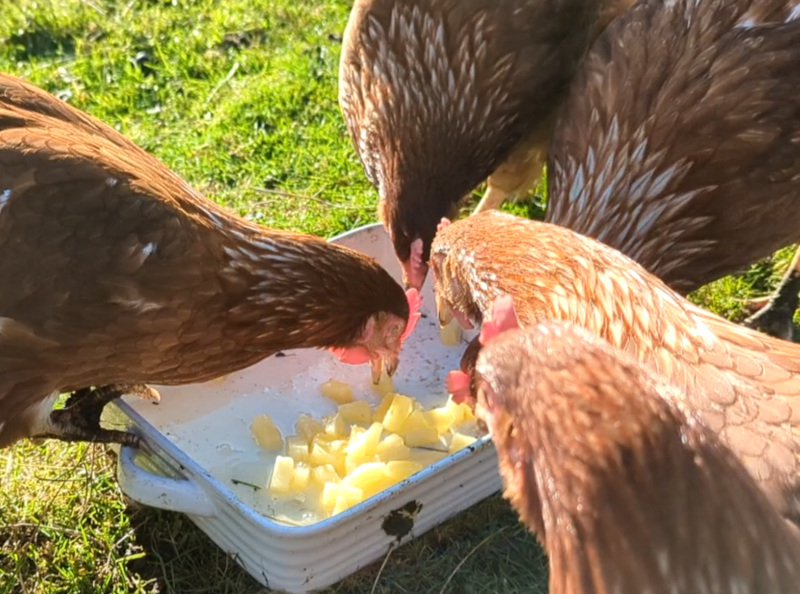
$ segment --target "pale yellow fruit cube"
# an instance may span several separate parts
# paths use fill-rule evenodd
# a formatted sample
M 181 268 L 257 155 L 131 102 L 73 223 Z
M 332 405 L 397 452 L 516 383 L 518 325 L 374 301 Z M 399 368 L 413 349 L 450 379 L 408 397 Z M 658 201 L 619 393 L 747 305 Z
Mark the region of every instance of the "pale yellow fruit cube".
M 405 443 L 410 448 L 422 446 L 431 446 L 441 444 L 439 435 L 435 428 L 431 427 L 414 429 L 406 433 L 404 437 Z
M 343 404 L 338 407 L 338 413 L 344 422 L 350 424 L 369 424 L 372 419 L 372 412 L 369 403 L 363 400 L 359 400 L 354 402 Z
M 397 432 L 402 435 L 405 435 L 411 432 L 427 429 L 435 429 L 433 424 L 425 412 L 418 410 L 413 410 L 403 423 L 401 430 Z
M 342 404 L 352 402 L 354 398 L 351 386 L 345 382 L 332 379 L 320 385 L 320 390 L 323 395 L 338 404 Z
M 321 488 L 327 483 L 335 483 L 340 481 L 340 477 L 332 464 L 325 465 L 314 467 L 310 469 L 310 476 L 309 480 L 310 484 L 315 485 Z
M 401 481 L 418 472 L 423 469 L 423 465 L 419 462 L 408 460 L 398 460 L 396 461 L 391 461 L 386 464 L 385 471 L 387 477 L 391 479 L 395 483 Z
M 345 471 L 350 472 L 355 468 L 364 463 L 378 460 L 377 449 L 383 430 L 383 426 L 379 423 L 373 423 L 367 430 L 354 436 L 352 436 L 346 448 L 345 467 Z
M 344 499 L 343 503 L 349 507 L 358 503 L 363 500 L 363 492 L 359 488 L 337 483 L 328 482 L 324 485 L 321 496 L 321 504 L 322 508 L 332 514 L 337 505 L 337 501 L 340 497 Z
M 301 413 L 296 421 L 295 428 L 296 433 L 304 437 L 309 444 L 316 435 L 324 432 L 325 426 L 320 422 L 314 419 L 305 413 Z
M 386 430 L 396 433 L 400 433 L 406 420 L 414 409 L 414 403 L 412 399 L 407 396 L 400 394 L 395 394 L 390 406 L 387 411 L 382 423 Z
M 475 417 L 472 408 L 464 403 L 455 403 L 450 398 L 445 406 L 453 412 L 454 417 L 453 426 L 467 421 L 474 421 Z
M 410 449 L 405 443 L 403 437 L 397 434 L 390 434 L 380 441 L 377 447 L 377 454 L 382 461 L 402 460 L 407 459 L 410 454 Z
M 280 449 L 283 444 L 283 439 L 281 433 L 269 415 L 263 414 L 253 418 L 250 429 L 253 437 L 256 442 L 262 449 L 274 451 Z
M 382 374 L 378 384 L 370 383 L 372 390 L 379 395 L 384 396 L 389 393 L 394 392 L 394 386 L 393 382 L 392 377 L 387 374 L 385 370 L 382 373 Z
M 462 449 L 472 444 L 478 439 L 470 435 L 454 432 L 452 436 L 450 441 L 449 450 L 451 453 Z
M 335 454 L 331 452 L 329 445 L 319 441 L 314 441 L 311 447 L 309 458 L 309 463 L 313 466 L 320 466 L 328 464 L 335 468 L 337 465 L 337 460 Z
M 462 336 L 462 330 L 460 325 L 454 317 L 446 326 L 442 327 L 440 325 L 440 340 L 443 345 L 448 346 L 455 346 L 460 343 Z
M 389 393 L 384 395 L 381 401 L 372 416 L 372 421 L 382 423 L 389 408 L 394 398 L 394 393 Z
M 277 494 L 285 494 L 290 492 L 294 473 L 294 460 L 290 457 L 277 455 L 270 479 L 269 488 L 270 491 Z
M 350 474 L 341 480 L 341 484 L 360 488 L 365 499 L 391 486 L 394 482 L 386 474 L 386 464 L 382 462 L 373 462 L 363 464 L 357 468 Z
M 325 427 L 325 433 L 333 437 L 338 438 L 347 437 L 348 429 L 347 425 L 340 414 L 336 413 L 327 419 Z
M 285 442 L 286 444 L 286 454 L 295 460 L 295 462 L 307 462 L 309 457 L 309 445 L 305 437 L 297 435 L 293 435 L 286 438 Z
M 295 465 L 290 487 L 290 491 L 297 493 L 306 490 L 309 484 L 310 473 L 310 469 L 308 465 L 304 463 Z
M 454 410 L 446 406 L 435 408 L 426 413 L 428 418 L 436 429 L 439 434 L 442 435 L 448 432 L 454 424 L 456 416 Z

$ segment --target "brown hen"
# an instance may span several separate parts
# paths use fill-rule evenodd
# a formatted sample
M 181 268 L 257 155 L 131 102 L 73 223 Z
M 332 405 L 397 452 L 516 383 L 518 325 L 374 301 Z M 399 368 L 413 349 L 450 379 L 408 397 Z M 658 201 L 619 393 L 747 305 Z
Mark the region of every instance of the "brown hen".
M 351 137 L 366 173 L 380 195 L 379 213 L 391 236 L 407 283 L 419 289 L 425 278 L 431 243 L 439 220 L 450 213 L 470 190 L 495 171 L 484 206 L 498 206 L 506 192 L 512 192 L 538 178 L 558 110 L 576 68 L 592 41 L 611 19 L 632 4 L 633 0 L 356 0 L 344 35 L 339 78 L 339 101 Z
M 795 528 L 786 524 L 730 451 L 681 404 L 688 399 L 660 379 L 652 371 L 589 332 L 571 324 L 550 322 L 524 330 L 511 330 L 490 341 L 479 355 L 476 379 L 479 416 L 490 426 L 504 481 L 504 494 L 549 554 L 549 594 L 670 594 L 674 592 L 716 594 L 787 594 L 800 592 L 800 539 Z
M 331 347 L 347 362 L 372 362 L 376 372 L 385 360 L 389 372 L 393 372 L 409 316 L 409 304 L 400 285 L 370 257 L 316 238 L 257 226 L 223 210 L 199 194 L 166 167 L 107 126 L 34 87 L 9 76 L 0 76 L 0 276 L 5 284 L 0 294 L 0 448 L 26 437 L 135 442 L 129 435 L 99 429 L 99 411 L 107 400 L 132 387 L 136 393 L 149 394 L 141 383 L 174 384 L 200 382 L 243 368 L 284 348 Z M 59 392 L 77 390 L 67 411 L 50 411 Z M 86 391 L 90 386 L 105 387 L 97 392 Z
M 598 239 L 633 258 L 673 288 L 685 294 L 717 278 L 738 271 L 779 248 L 800 241 L 800 210 L 795 206 L 800 190 L 800 10 L 795 0 L 642 0 L 602 32 L 579 68 L 556 129 L 548 165 L 549 199 L 546 220 Z M 797 303 L 800 275 L 797 259 L 777 301 L 750 323 L 789 339 L 792 334 L 791 318 Z
M 786 342 L 729 322 L 690 303 L 632 260 L 604 244 L 555 225 L 523 219 L 493 210 L 455 222 L 442 230 L 434 241 L 431 261 L 441 321 L 448 322 L 448 312 L 460 312 L 460 318 L 481 321 L 498 295 L 512 295 L 522 327 L 552 319 L 572 322 L 607 340 L 612 346 L 632 354 L 684 393 L 688 404 L 739 458 L 785 517 L 800 523 L 800 345 Z

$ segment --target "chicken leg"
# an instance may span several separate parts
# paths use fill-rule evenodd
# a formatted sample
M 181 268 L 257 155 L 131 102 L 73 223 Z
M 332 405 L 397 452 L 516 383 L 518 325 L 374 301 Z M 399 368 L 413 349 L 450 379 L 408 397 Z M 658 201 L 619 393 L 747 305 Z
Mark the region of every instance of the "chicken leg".
M 138 448 L 140 444 L 139 436 L 124 431 L 105 429 L 100 426 L 100 418 L 107 403 L 125 394 L 133 394 L 149 400 L 159 401 L 158 392 L 148 386 L 141 385 L 110 385 L 93 388 L 85 388 L 72 392 L 63 409 L 55 410 L 50 413 L 50 432 L 36 437 L 53 438 L 65 441 L 89 441 L 97 443 L 118 443 Z
M 477 214 L 486 210 L 499 209 L 503 202 L 510 197 L 517 197 L 534 186 L 540 177 L 547 157 L 548 138 L 542 138 L 542 135 L 537 133 L 521 141 L 508 157 L 487 179 L 487 190 L 472 214 Z M 548 124 L 548 134 L 552 129 L 552 125 Z
M 800 304 L 800 299 L 798 295 L 800 291 L 800 248 L 795 254 L 789 267 L 778 287 L 763 307 L 745 320 L 744 325 L 785 340 L 794 340 L 794 328 L 793 317 Z

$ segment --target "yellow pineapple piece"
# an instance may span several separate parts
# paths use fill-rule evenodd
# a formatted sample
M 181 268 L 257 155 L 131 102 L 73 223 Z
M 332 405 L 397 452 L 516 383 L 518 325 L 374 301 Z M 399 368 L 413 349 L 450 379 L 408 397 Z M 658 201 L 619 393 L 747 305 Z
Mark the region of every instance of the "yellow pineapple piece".
M 345 471 L 351 472 L 361 464 L 378 460 L 377 449 L 383 430 L 383 426 L 379 423 L 373 423 L 367 430 L 351 438 L 346 448 L 345 465 Z
M 329 482 L 324 485 L 321 496 L 321 505 L 323 509 L 331 515 L 337 507 L 337 500 L 342 497 L 343 501 L 339 503 L 338 507 L 341 511 L 343 505 L 350 507 L 358 503 L 363 500 L 363 492 L 359 488 L 337 483 Z
M 359 400 L 354 402 L 343 404 L 338 407 L 338 414 L 346 424 L 369 424 L 372 419 L 372 412 L 369 403 L 363 400 Z
M 414 447 L 440 445 L 440 440 L 439 435 L 435 428 L 431 427 L 421 428 L 413 429 L 405 434 L 404 439 L 407 446 L 411 448 Z
M 399 482 L 420 471 L 423 469 L 423 465 L 419 462 L 408 460 L 396 460 L 387 463 L 385 469 L 386 476 L 392 480 L 393 484 Z
M 394 393 L 389 393 L 384 395 L 381 401 L 372 416 L 372 421 L 382 423 L 389 408 L 394 398 Z
M 308 488 L 310 475 L 310 469 L 308 465 L 304 463 L 300 463 L 295 465 L 291 481 L 290 488 L 291 491 L 297 493 L 304 491 Z
M 441 460 L 449 455 L 448 452 L 436 450 L 422 449 L 412 449 L 409 457 L 409 461 L 417 462 L 423 467 L 429 466 Z
M 272 493 L 283 494 L 290 492 L 294 473 L 294 460 L 290 457 L 277 455 L 270 479 L 269 489 Z
M 323 395 L 338 404 L 342 404 L 352 402 L 354 398 L 351 386 L 345 382 L 332 379 L 321 384 L 319 389 Z
M 348 432 L 347 424 L 338 412 L 327 419 L 325 427 L 325 432 L 326 434 L 336 438 L 346 437 Z
M 466 403 L 456 403 L 451 400 L 453 399 L 448 399 L 445 407 L 451 410 L 454 416 L 453 425 L 457 425 L 467 421 L 474 421 L 475 419 L 472 409 Z
M 460 433 L 454 432 L 452 436 L 450 441 L 449 450 L 451 453 L 457 451 L 466 447 L 474 443 L 478 439 L 472 436 Z
M 391 486 L 395 482 L 386 473 L 386 464 L 382 462 L 369 462 L 361 465 L 340 481 L 343 485 L 347 485 L 359 488 L 362 492 L 365 499 Z
M 291 435 L 285 439 L 286 449 L 286 454 L 295 460 L 295 462 L 307 462 L 309 457 L 309 445 L 305 437 L 297 435 Z
M 401 429 L 397 432 L 398 434 L 405 435 L 411 432 L 427 429 L 435 429 L 433 424 L 425 412 L 418 410 L 413 410 L 403 423 Z
M 309 456 L 309 463 L 313 466 L 320 466 L 328 464 L 335 468 L 337 465 L 336 455 L 332 452 L 331 452 L 329 444 L 315 440 L 312 445 Z
M 440 340 L 443 345 L 448 346 L 455 346 L 460 343 L 462 336 L 462 330 L 460 325 L 454 317 L 445 327 L 440 326 Z
M 400 394 L 394 394 L 394 397 L 390 405 L 382 422 L 387 431 L 398 433 L 402 431 L 404 424 L 414 409 L 414 401 L 407 396 Z
M 397 434 L 388 434 L 377 446 L 377 453 L 381 461 L 406 460 L 410 454 L 410 449 L 405 443 L 403 437 Z
M 394 386 L 393 382 L 392 377 L 387 374 L 383 369 L 381 377 L 378 384 L 374 384 L 370 381 L 370 386 L 374 392 L 381 396 L 385 396 L 386 394 L 394 392 Z
M 325 426 L 320 422 L 314 419 L 305 413 L 301 413 L 296 421 L 295 428 L 296 433 L 302 436 L 310 443 L 315 436 L 325 431 Z
M 317 466 L 310 469 L 310 475 L 309 480 L 310 484 L 315 485 L 321 488 L 327 483 L 335 483 L 340 481 L 340 478 L 333 465 L 327 464 L 325 465 Z
M 445 406 L 432 409 L 426 413 L 428 418 L 441 436 L 442 435 L 448 432 L 455 422 L 456 415 L 453 409 Z
M 278 429 L 269 415 L 263 414 L 253 418 L 250 429 L 253 437 L 256 442 L 262 449 L 269 450 L 277 450 L 281 448 L 283 444 L 283 439 L 280 430 Z

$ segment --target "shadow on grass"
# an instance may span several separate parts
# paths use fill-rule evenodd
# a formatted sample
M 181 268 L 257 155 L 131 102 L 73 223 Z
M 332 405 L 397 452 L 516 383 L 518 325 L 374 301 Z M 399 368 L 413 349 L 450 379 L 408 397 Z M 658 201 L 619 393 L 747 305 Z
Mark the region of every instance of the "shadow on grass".
M 325 594 L 367 594 L 375 587 L 374 593 L 436 594 L 440 592 L 471 594 L 494 593 L 547 593 L 547 561 L 541 549 L 518 521 L 515 512 L 497 495 L 484 501 L 417 539 L 392 552 L 381 572 L 382 559 L 326 590 Z M 143 580 L 153 580 L 153 592 L 189 594 L 199 593 L 242 594 L 270 592 L 250 577 L 185 516 L 144 507 L 129 502 L 127 509 L 139 545 L 145 554 L 128 564 L 128 570 Z

